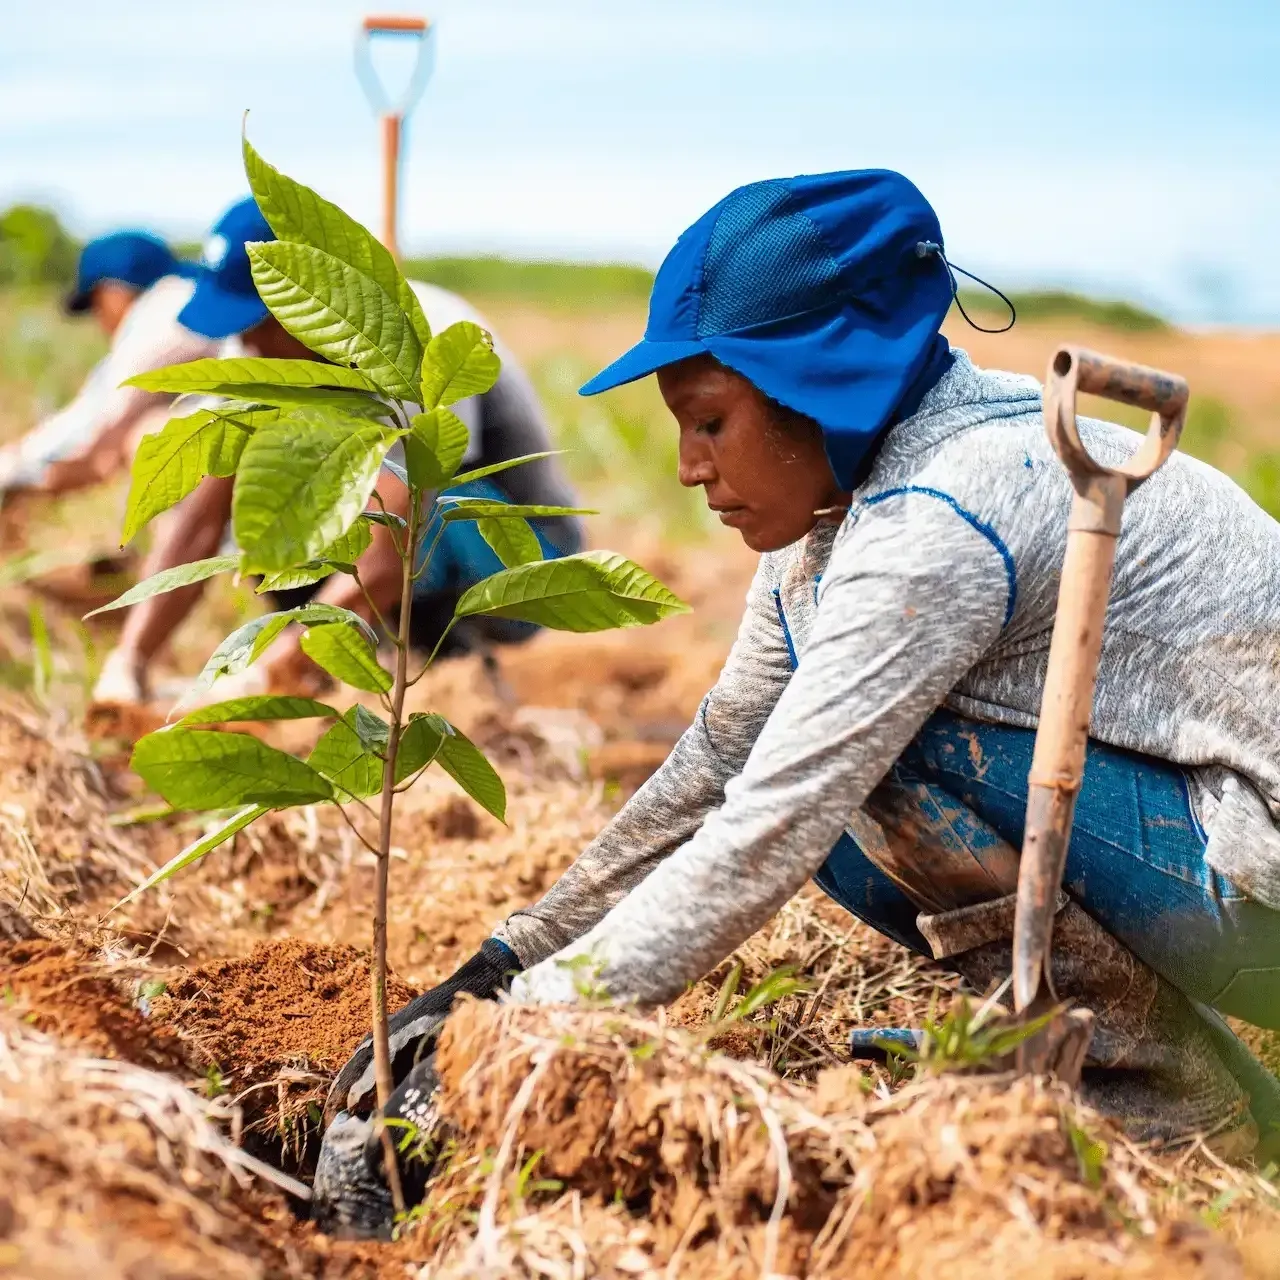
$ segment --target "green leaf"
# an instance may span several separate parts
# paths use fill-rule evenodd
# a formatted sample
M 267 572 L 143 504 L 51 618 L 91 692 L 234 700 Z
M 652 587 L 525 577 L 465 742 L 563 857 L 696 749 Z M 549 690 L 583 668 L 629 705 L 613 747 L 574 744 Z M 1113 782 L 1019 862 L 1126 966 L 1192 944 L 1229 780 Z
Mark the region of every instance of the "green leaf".
M 146 599 L 197 582 L 203 581 L 220 573 L 236 569 L 239 564 L 239 556 L 219 556 L 176 566 L 161 571 L 138 583 L 113 601 L 83 616 L 89 617 L 109 611 L 127 607 Z
M 390 419 L 392 410 L 385 400 L 373 392 L 339 388 L 313 387 L 277 387 L 266 384 L 241 384 L 228 393 L 249 404 L 286 409 L 302 408 L 330 410 L 346 416 L 379 420 Z
M 506 792 L 501 779 L 482 752 L 463 734 L 448 722 L 442 720 L 446 732 L 435 760 L 458 784 L 469 796 L 500 821 L 505 822 Z
M 353 726 L 357 712 L 365 709 L 357 707 L 350 710 L 321 737 L 307 759 L 307 763 L 331 782 L 337 790 L 351 796 L 362 798 L 375 794 L 380 790 L 383 782 L 384 760 L 370 749 Z
M 530 462 L 559 454 L 563 450 L 550 450 L 531 454 L 505 460 L 469 471 L 453 477 L 451 485 L 458 486 L 499 473 Z
M 409 487 L 411 482 L 407 471 L 404 467 L 397 463 L 390 457 L 384 458 L 383 467 L 397 479 L 407 488 Z
M 319 558 L 330 544 L 346 533 L 363 510 L 375 486 L 381 464 L 395 433 L 377 424 L 321 416 L 299 410 L 256 432 L 244 450 L 237 473 L 232 508 L 232 528 L 248 571 L 280 571 Z
M 347 717 L 349 722 L 366 749 L 381 756 L 385 753 L 389 740 L 390 729 L 388 723 L 380 716 L 366 707 L 358 704 L 349 710 Z
M 432 714 L 413 713 L 403 729 L 397 750 L 396 767 L 396 780 L 397 784 L 431 763 L 436 757 L 450 729 L 449 725 L 440 716 Z
M 407 316 L 388 293 L 368 276 L 331 255 L 309 245 L 276 241 L 247 245 L 254 281 L 262 300 L 285 329 L 312 350 L 339 365 L 353 365 L 369 375 L 379 388 L 397 397 L 415 399 L 417 375 L 424 349 Z
M 32 694 L 38 702 L 45 706 L 53 677 L 53 655 L 43 609 L 38 600 L 31 600 L 28 614 L 32 647 Z
M 392 687 L 393 678 L 378 662 L 373 648 L 361 634 L 348 626 L 340 624 L 331 624 L 310 628 L 304 633 L 300 642 L 302 650 L 322 668 L 345 683 L 359 689 L 374 692 L 386 692 Z
M 328 546 L 317 560 L 264 577 L 256 589 L 257 594 L 283 591 L 314 584 L 340 570 L 350 571 L 368 548 L 372 539 L 372 516 L 367 513 L 357 519 L 348 531 Z
M 599 513 L 590 509 L 543 505 L 515 504 L 489 499 L 458 497 L 446 494 L 436 499 L 441 506 L 441 518 L 447 522 L 489 519 L 520 519 L 567 516 L 593 515 Z
M 543 560 L 543 551 L 536 533 L 526 520 L 505 518 L 501 519 L 479 518 L 477 525 L 478 532 L 506 568 Z
M 361 515 L 345 532 L 323 549 L 319 558 L 323 561 L 341 565 L 354 565 L 368 549 L 372 540 L 371 516 L 367 513 Z
M 196 393 L 239 396 L 245 388 L 260 390 L 264 387 L 338 387 L 377 393 L 380 389 L 377 383 L 360 370 L 308 359 L 285 359 L 246 356 L 242 357 L 210 357 L 145 372 L 125 380 L 121 385 L 138 387 L 144 390 L 177 394 Z
M 427 346 L 421 369 L 421 402 L 423 409 L 429 411 L 490 390 L 497 380 L 501 362 L 493 348 L 493 338 L 480 326 L 468 321 L 459 321 L 433 337 Z
M 143 737 L 135 746 L 131 762 L 132 768 L 159 794 L 176 809 L 215 809 L 250 803 L 277 805 L 305 804 L 332 798 L 332 785 L 308 764 L 247 734 L 175 728 L 167 728 Z
M 193 686 L 194 691 L 206 690 L 220 677 L 237 673 L 252 664 L 281 632 L 292 622 L 303 624 L 343 623 L 360 628 L 372 643 L 376 643 L 376 635 L 364 620 L 354 612 L 334 605 L 318 602 L 253 618 L 226 637 L 208 660 Z
M 386 722 L 365 707 L 354 706 L 322 737 L 307 761 L 346 794 L 363 798 L 378 793 L 382 788 L 389 728 Z M 398 785 L 433 761 L 451 727 L 440 716 L 414 713 L 404 727 L 397 752 L 395 780 Z
M 381 511 L 367 511 L 362 518 L 371 523 L 376 523 L 399 531 L 403 531 L 408 527 L 405 518 L 393 512 Z
M 459 417 L 447 408 L 437 408 L 429 413 L 419 414 L 412 419 L 410 434 L 404 438 L 407 469 L 413 484 L 422 489 L 437 489 L 447 483 L 461 463 L 469 442 L 469 430 Z
M 172 875 L 197 861 L 244 829 L 257 819 L 270 811 L 270 805 L 252 805 L 242 809 L 210 832 L 188 845 L 112 907 L 111 911 L 117 910 Z
M 461 597 L 454 613 L 460 617 L 485 614 L 527 621 L 556 630 L 588 632 L 650 624 L 672 615 L 690 611 L 688 606 L 642 568 L 619 554 L 605 551 L 592 551 L 503 570 L 472 586 Z
M 432 338 L 427 318 L 416 295 L 396 264 L 391 252 L 358 222 L 310 188 L 288 177 L 262 158 L 251 145 L 245 135 L 242 142 L 246 174 L 259 208 L 279 240 L 313 245 L 374 280 L 401 306 L 423 346 Z
M 339 571 L 339 566 L 321 561 L 312 561 L 292 569 L 284 570 L 278 573 L 263 576 L 255 590 L 256 594 L 281 592 L 315 584 Z
M 341 713 L 331 706 L 309 698 L 280 695 L 254 695 L 234 698 L 202 707 L 182 717 L 176 724 L 180 726 L 247 721 L 272 721 L 324 717 L 338 718 Z
M 208 409 L 170 420 L 159 432 L 142 437 L 132 464 L 132 478 L 121 541 L 127 543 L 154 518 L 190 494 L 207 475 L 225 477 L 234 474 L 244 447 L 256 427 L 279 417 L 278 410 L 256 411 Z

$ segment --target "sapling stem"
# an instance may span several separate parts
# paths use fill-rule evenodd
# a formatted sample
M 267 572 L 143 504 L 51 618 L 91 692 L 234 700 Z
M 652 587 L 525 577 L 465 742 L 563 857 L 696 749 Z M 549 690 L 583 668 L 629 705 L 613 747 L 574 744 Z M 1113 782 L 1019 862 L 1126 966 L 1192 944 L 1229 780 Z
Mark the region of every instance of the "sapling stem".
M 351 575 L 362 594 L 371 611 L 374 621 L 381 627 L 383 631 L 389 633 L 390 629 L 383 614 L 370 594 L 356 567 L 352 566 Z
M 405 552 L 402 556 L 402 585 L 394 678 L 391 697 L 389 729 L 382 788 L 379 839 L 376 868 L 372 966 L 371 971 L 375 1079 L 379 1108 L 384 1110 L 394 1089 L 390 1052 L 386 996 L 388 887 L 393 813 L 396 790 L 396 767 L 406 690 L 412 602 L 414 557 L 418 533 L 420 495 L 412 490 Z M 397 1164 L 394 1139 L 390 1130 L 383 1126 L 381 1137 L 388 1184 L 397 1214 L 403 1214 L 406 1208 Z

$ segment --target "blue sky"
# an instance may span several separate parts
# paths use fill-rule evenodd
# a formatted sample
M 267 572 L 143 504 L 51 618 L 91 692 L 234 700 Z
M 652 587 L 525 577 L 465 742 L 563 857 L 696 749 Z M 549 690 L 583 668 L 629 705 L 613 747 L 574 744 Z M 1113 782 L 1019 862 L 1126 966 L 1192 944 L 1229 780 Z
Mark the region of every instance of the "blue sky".
M 765 175 L 882 165 L 906 172 L 938 208 L 952 259 L 1009 286 L 1058 283 L 1146 302 L 1189 322 L 1280 324 L 1280 11 L 1278 0 L 1079 0 L 1068 6 L 1033 0 L 878 0 L 441 0 L 419 9 L 437 20 L 437 70 L 408 135 L 402 224 L 405 247 L 420 252 L 484 251 L 658 262 L 681 229 L 733 186 Z M 237 155 L 240 111 L 251 108 L 250 135 L 267 158 L 378 225 L 377 129 L 352 72 L 353 33 L 367 5 L 340 0 L 116 0 L 0 1 L 0 204 L 31 197 L 55 204 L 81 234 L 134 222 L 193 238 L 244 188 Z

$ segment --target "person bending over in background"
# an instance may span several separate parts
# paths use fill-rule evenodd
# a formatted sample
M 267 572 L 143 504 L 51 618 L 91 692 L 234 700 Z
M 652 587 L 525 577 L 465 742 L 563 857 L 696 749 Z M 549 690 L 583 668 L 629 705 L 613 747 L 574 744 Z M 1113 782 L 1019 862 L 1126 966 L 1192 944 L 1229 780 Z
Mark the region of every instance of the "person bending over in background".
M 110 350 L 89 375 L 75 399 L 0 452 L 0 493 L 57 495 L 107 480 L 130 461 L 137 438 L 164 423 L 160 416 L 175 397 L 119 385 L 132 375 L 217 353 L 217 343 L 186 328 L 177 318 L 193 293 L 196 264 L 177 260 L 165 242 L 142 231 L 120 231 L 87 242 L 79 258 L 76 285 L 63 304 L 70 315 L 91 314 L 111 341 Z
M 937 216 L 915 187 L 894 172 L 858 171 L 761 182 L 734 191 L 685 232 L 657 274 L 645 339 L 583 388 L 589 395 L 653 373 L 679 428 L 679 474 L 761 558 L 738 635 L 720 677 L 668 759 L 539 901 L 511 916 L 454 976 L 392 1017 L 396 1089 L 387 1115 L 429 1126 L 434 1039 L 457 992 L 536 1003 L 572 1003 L 586 998 L 652 1005 L 671 1001 L 760 929 L 810 878 L 848 912 L 912 950 L 953 964 L 980 991 L 1010 974 L 1009 934 L 967 950 L 957 911 L 1014 894 L 1034 736 L 1055 609 L 1072 488 L 1043 430 L 1040 384 L 1031 378 L 981 370 L 939 334 L 954 293 Z M 1097 1012 L 1083 1094 L 1144 1138 L 1211 1132 L 1224 1151 L 1245 1152 L 1280 1120 L 1280 1087 L 1212 1010 L 1280 1028 L 1280 527 L 1227 478 L 1179 453 L 1126 503 L 1082 792 L 1078 800 L 1054 945 L 1056 990 Z M 334 1081 L 316 1191 L 323 1212 L 360 1227 L 386 1210 L 376 1126 L 354 1115 L 372 1096 L 371 1048 L 367 1039 Z M 1093 455 L 1115 466 L 1139 441 L 1122 426 L 1080 420 Z
M 275 236 L 251 197 L 230 208 L 213 227 L 206 265 L 180 319 L 183 325 L 211 341 L 238 340 L 244 354 L 270 357 L 320 359 L 285 330 L 262 303 L 254 286 L 245 243 L 272 240 Z M 492 389 L 451 406 L 471 432 L 464 465 L 478 467 L 553 448 L 546 419 L 529 378 L 495 335 L 502 370 Z M 197 602 L 203 583 L 147 599 L 129 612 L 119 642 L 106 659 L 94 692 L 91 717 L 117 705 L 144 702 L 150 698 L 150 668 L 155 655 Z M 503 567 L 471 522 L 448 523 L 427 573 L 415 582 L 413 643 L 432 648 L 452 617 L 455 601 L 469 585 Z M 210 477 L 173 512 L 144 567 L 144 575 L 217 554 L 228 535 L 233 480 Z M 573 506 L 575 498 L 555 458 L 544 458 L 497 475 L 445 490 L 452 494 L 540 505 Z M 217 683 L 218 699 L 274 689 L 292 691 L 314 687 L 327 679 L 302 651 L 293 628 L 252 669 Z M 384 617 L 393 618 L 399 601 L 401 564 L 386 526 L 374 524 L 372 545 L 358 563 L 361 582 Z M 356 611 L 371 622 L 375 618 L 358 583 L 341 574 L 319 585 L 276 594 L 276 607 L 289 608 L 311 597 Z M 411 283 L 434 332 L 464 319 L 493 330 L 466 301 L 442 288 L 415 281 Z M 460 649 L 475 643 L 520 641 L 537 629 L 525 623 L 486 618 L 478 628 L 455 628 L 446 643 Z M 581 529 L 576 518 L 560 517 L 533 521 L 547 558 L 581 550 Z M 385 467 L 377 491 L 388 512 L 407 515 L 408 489 Z

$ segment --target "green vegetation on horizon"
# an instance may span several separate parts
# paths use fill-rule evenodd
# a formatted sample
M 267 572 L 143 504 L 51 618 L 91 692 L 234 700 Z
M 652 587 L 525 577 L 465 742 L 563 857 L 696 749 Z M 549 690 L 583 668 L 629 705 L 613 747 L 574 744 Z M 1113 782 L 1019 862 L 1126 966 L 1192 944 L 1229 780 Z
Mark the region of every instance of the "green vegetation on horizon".
M 1008 293 L 1020 320 L 1079 320 L 1124 332 L 1165 332 L 1175 327 L 1162 317 L 1137 305 L 1121 300 L 1101 300 L 1059 289 L 1047 289 Z M 996 295 L 984 290 L 966 289 L 960 291 L 960 301 L 968 311 L 1004 319 L 1009 315 L 1005 305 Z
M 648 302 L 654 272 L 635 264 L 513 258 L 500 255 L 461 256 L 409 257 L 402 264 L 405 275 L 467 295 L 482 295 L 560 306 Z M 18 205 L 0 213 L 0 284 L 68 286 L 73 279 L 80 242 L 69 234 L 54 211 L 37 206 Z M 1021 291 L 1010 295 L 1022 319 L 1077 319 L 1124 331 L 1162 331 L 1171 327 L 1162 316 L 1123 300 L 1100 300 L 1059 289 Z M 1004 313 L 1004 304 L 987 290 L 965 289 L 960 296 L 965 308 L 987 315 Z M 183 257 L 198 257 L 199 245 L 174 242 L 174 252 Z
M 647 303 L 654 273 L 637 265 L 547 260 L 527 260 L 492 256 L 408 258 L 402 263 L 407 275 L 466 295 L 480 295 L 555 305 L 612 304 L 629 301 Z M 1059 289 L 1044 289 L 1010 293 L 1019 317 L 1026 320 L 1076 319 L 1127 332 L 1160 332 L 1174 327 L 1162 317 L 1130 302 L 1093 298 Z M 959 296 L 966 309 L 984 315 L 1007 314 L 1004 304 L 992 294 L 977 290 L 963 290 Z
M 653 281 L 653 272 L 635 265 L 545 260 L 524 260 L 495 256 L 410 258 L 401 263 L 407 276 L 463 294 L 497 296 L 555 305 L 615 304 L 621 301 L 647 302 Z

